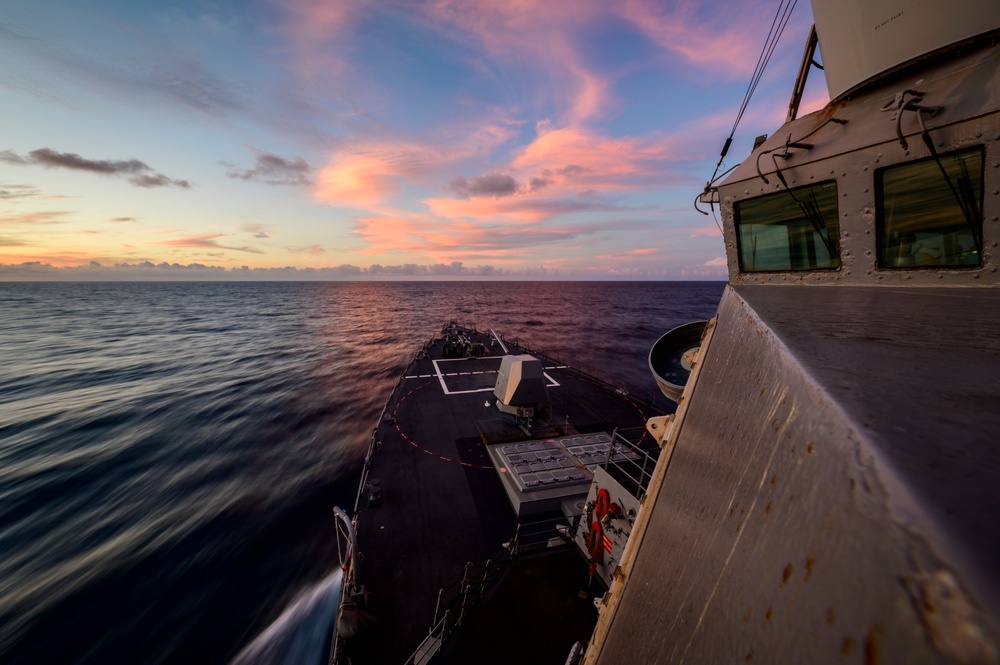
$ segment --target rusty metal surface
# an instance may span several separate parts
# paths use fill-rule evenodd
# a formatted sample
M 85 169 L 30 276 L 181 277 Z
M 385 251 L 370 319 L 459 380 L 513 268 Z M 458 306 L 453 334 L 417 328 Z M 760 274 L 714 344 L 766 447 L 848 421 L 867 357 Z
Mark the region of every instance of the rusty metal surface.
M 686 393 L 687 409 L 661 489 L 606 638 L 588 652 L 588 662 L 612 663 L 725 662 L 994 662 L 997 656 L 996 537 L 987 532 L 997 509 L 996 437 L 1000 427 L 997 404 L 999 297 L 990 290 L 910 290 L 900 293 L 868 288 L 810 289 L 770 286 L 729 288 L 723 298 L 715 331 L 695 385 Z

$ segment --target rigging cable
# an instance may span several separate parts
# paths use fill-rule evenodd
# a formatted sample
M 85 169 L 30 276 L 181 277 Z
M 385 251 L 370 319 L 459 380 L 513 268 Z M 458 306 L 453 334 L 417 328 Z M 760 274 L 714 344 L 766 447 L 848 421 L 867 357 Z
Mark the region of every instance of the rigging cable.
M 769 61 L 786 26 L 797 0 L 780 0 L 778 8 L 772 21 L 771 27 L 760 54 L 753 74 L 749 83 L 729 136 L 726 139 L 715 170 L 706 185 L 706 191 L 713 185 L 730 147 L 737 128 Z

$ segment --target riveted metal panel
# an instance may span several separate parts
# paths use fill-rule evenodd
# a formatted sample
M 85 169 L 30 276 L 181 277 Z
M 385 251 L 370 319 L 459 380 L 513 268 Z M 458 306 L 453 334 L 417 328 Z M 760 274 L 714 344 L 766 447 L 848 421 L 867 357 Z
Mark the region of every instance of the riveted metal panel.
M 857 98 L 835 102 L 819 111 L 785 124 L 749 156 L 718 189 L 731 284 L 790 284 L 898 286 L 1000 286 L 1000 111 L 1000 45 L 978 50 L 926 70 L 896 79 Z M 906 111 L 899 124 L 908 145 L 904 149 L 896 135 L 896 113 L 880 110 L 905 89 L 923 92 L 923 105 L 941 109 L 923 120 L 939 154 L 982 145 L 985 157 L 983 204 L 983 260 L 978 268 L 926 269 L 880 269 L 876 263 L 876 170 L 929 157 L 930 153 L 920 137 L 920 125 L 915 112 Z M 776 173 L 779 169 L 789 188 L 830 180 L 837 181 L 842 266 L 835 270 L 763 273 L 741 273 L 738 260 L 734 210 L 739 201 L 786 190 Z M 811 148 L 784 148 L 787 142 L 807 142 Z M 840 124 L 830 121 L 832 117 L 847 122 Z

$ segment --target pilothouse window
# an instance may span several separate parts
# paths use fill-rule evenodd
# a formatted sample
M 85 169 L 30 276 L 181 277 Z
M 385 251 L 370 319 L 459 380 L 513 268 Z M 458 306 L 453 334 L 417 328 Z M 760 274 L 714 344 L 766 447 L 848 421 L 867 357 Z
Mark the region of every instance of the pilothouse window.
M 837 269 L 841 264 L 839 252 L 839 230 L 837 208 L 837 189 L 835 180 L 797 189 L 784 191 L 737 203 L 735 212 L 741 268 L 745 272 L 792 271 L 827 269 Z
M 955 267 L 975 267 L 981 264 L 983 180 L 984 158 L 982 148 L 977 148 L 943 156 L 886 168 L 876 173 L 878 212 L 879 267 L 886 268 Z

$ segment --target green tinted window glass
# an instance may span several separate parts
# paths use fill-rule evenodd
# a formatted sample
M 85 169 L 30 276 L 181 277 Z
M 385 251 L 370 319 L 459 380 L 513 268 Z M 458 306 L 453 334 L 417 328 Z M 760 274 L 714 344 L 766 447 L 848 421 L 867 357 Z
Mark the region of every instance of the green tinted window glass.
M 788 190 L 737 203 L 735 211 L 741 270 L 747 272 L 814 270 L 821 269 L 837 269 L 840 265 L 836 182 L 832 181 L 793 190 Z
M 983 178 L 983 154 L 981 147 L 939 157 L 887 168 L 877 173 L 879 266 L 885 268 L 953 267 L 973 267 L 981 265 Z

